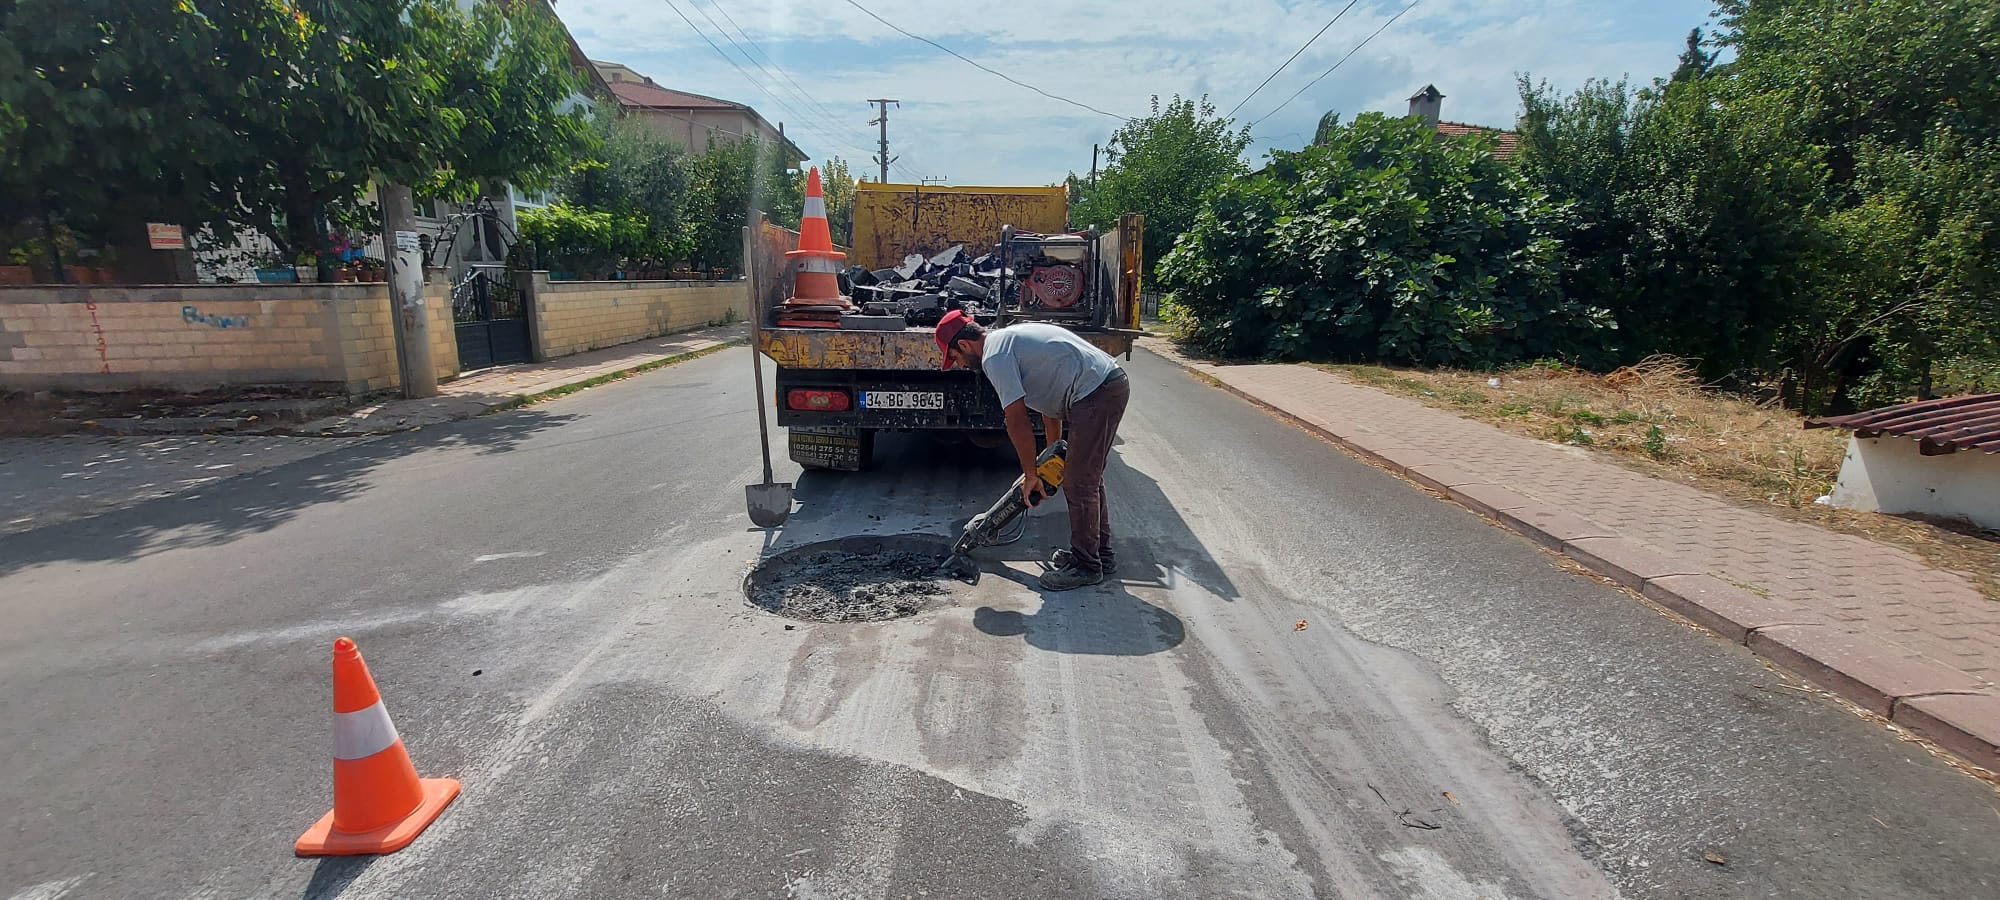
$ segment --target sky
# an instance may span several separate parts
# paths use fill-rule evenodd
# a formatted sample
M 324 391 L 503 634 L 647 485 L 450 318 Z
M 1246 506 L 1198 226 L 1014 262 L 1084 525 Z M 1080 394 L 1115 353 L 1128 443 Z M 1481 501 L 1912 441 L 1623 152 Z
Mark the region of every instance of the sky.
M 1478 125 L 1511 126 L 1518 113 L 1518 74 L 1571 90 L 1592 77 L 1648 81 L 1671 72 L 1690 28 L 1709 24 L 1709 0 L 1421 0 L 1356 53 L 1353 51 L 1409 3 L 1356 0 L 1343 16 L 1253 97 L 1253 89 L 1350 2 L 1346 0 L 1100 0 L 1037 4 L 913 0 L 557 0 L 556 10 L 590 58 L 624 63 L 666 87 L 747 103 L 776 123 L 815 160 L 843 157 L 857 176 L 876 177 L 872 97 L 899 99 L 888 111 L 894 182 L 938 177 L 952 184 L 1038 185 L 1089 172 L 1092 144 L 1107 142 L 1123 116 L 1145 116 L 1152 97 L 1207 96 L 1218 110 L 1253 128 L 1247 160 L 1306 144 L 1325 111 L 1407 113 L 1409 97 L 1431 83 L 1445 94 L 1443 118 Z M 1112 115 L 1105 115 L 1017 86 L 893 30 L 861 9 L 1013 78 Z M 1311 83 L 1352 52 L 1336 71 Z

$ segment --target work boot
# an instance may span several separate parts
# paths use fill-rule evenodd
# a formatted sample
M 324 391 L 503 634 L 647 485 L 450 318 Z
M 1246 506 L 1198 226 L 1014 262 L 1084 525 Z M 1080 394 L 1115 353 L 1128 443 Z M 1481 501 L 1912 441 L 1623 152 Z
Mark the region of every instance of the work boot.
M 1084 586 L 1099 584 L 1105 579 L 1101 572 L 1085 570 L 1073 564 L 1046 572 L 1040 578 L 1040 585 L 1042 589 L 1056 592 L 1065 591 Z
M 1059 548 L 1054 551 L 1048 563 L 1049 569 L 1060 569 L 1068 567 L 1074 558 L 1073 552 L 1068 548 Z M 1100 552 L 1101 572 L 1106 575 L 1111 575 L 1117 573 L 1116 557 L 1115 552 L 1109 548 L 1105 548 Z

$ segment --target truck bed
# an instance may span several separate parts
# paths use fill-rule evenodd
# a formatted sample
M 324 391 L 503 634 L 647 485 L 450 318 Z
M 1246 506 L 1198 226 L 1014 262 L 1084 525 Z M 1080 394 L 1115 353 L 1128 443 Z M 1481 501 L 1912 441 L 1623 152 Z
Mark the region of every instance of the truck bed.
M 854 369 L 880 371 L 940 371 L 943 362 L 930 328 L 912 327 L 899 331 L 852 330 L 788 327 L 766 327 L 760 330 L 760 349 L 783 369 Z M 1077 334 L 1108 353 L 1121 356 L 1131 350 L 1132 332 L 1078 330 Z

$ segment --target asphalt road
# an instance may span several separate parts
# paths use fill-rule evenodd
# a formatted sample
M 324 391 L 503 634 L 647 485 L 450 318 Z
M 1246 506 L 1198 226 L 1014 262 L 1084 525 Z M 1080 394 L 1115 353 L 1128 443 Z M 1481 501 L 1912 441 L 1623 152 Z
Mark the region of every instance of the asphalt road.
M 1009 570 L 914 618 L 867 626 L 794 624 L 746 606 L 740 581 L 761 554 L 854 534 L 947 534 L 1012 478 L 1004 459 L 913 438 L 884 441 L 882 470 L 864 475 L 798 474 L 800 512 L 775 534 L 749 527 L 740 486 L 758 477 L 746 350 L 734 350 L 527 409 L 368 442 L 93 517 L 0 536 L 0 897 L 1415 897 L 2000 897 L 2000 800 L 1917 745 L 1781 678 L 1745 652 L 1671 620 L 1617 589 L 1568 572 L 1543 552 L 1141 353 L 1131 364 L 1135 397 L 1108 480 L 1122 568 L 1119 584 L 1045 598 L 1027 586 L 1032 558 L 1065 533 L 1059 503 L 1036 512 L 1028 539 L 994 554 Z M 290 843 L 329 806 L 328 653 L 338 634 L 357 638 L 421 771 L 461 777 L 465 793 L 412 847 L 386 858 L 296 860 Z

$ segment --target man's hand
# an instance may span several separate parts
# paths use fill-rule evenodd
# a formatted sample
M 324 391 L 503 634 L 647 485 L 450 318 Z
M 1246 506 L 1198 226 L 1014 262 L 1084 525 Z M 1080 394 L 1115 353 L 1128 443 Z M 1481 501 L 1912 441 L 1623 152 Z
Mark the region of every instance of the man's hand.
M 1047 497 L 1046 486 L 1035 472 L 1025 472 L 1022 479 L 1022 493 L 1023 499 L 1027 506 L 1031 508 L 1035 507 Z

